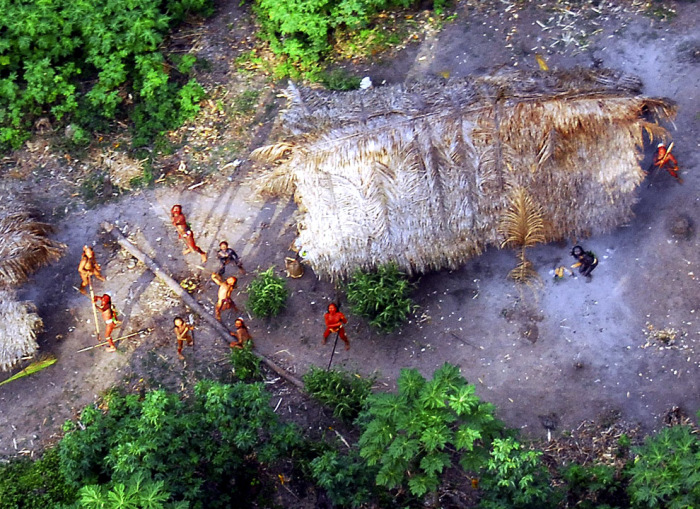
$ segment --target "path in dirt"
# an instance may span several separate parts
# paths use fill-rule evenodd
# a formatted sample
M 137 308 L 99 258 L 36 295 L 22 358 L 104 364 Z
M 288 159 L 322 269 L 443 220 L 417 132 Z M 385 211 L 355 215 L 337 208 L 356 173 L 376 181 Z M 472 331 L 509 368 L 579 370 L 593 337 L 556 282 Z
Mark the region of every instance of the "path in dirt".
M 698 14 L 691 3 L 678 4 L 679 15 L 670 24 L 622 11 L 593 18 L 601 32 L 586 38 L 586 50 L 567 40 L 567 32 L 547 21 L 552 14 L 533 5 L 501 6 L 496 13 L 480 13 L 464 3 L 455 22 L 394 57 L 390 64 L 378 64 L 367 71 L 376 83 L 445 72 L 458 77 L 503 67 L 536 68 L 535 53 L 541 51 L 550 67 L 601 65 L 640 75 L 647 95 L 669 97 L 679 103 L 674 152 L 682 163 L 683 186 L 664 174 L 652 175 L 641 187 L 633 221 L 608 234 L 585 240 L 583 245 L 599 254 L 600 263 L 591 282 L 576 277 L 554 285 L 550 272 L 555 265 L 571 262 L 566 245 L 548 245 L 529 252 L 545 283 L 537 293 L 518 289 L 504 277 L 516 262 L 513 253 L 491 249 L 459 270 L 429 274 L 420 278 L 415 298 L 420 307 L 417 317 L 394 335 L 380 335 L 350 314 L 351 351 L 337 350 L 333 364 L 365 374 L 377 373 L 379 387 L 391 388 L 401 367 L 415 367 L 428 376 L 445 361 L 458 363 L 481 397 L 496 404 L 501 418 L 535 437 L 545 434 L 539 416 L 557 414 L 560 432 L 608 411 L 619 411 L 624 419 L 641 422 L 647 431 L 660 426 L 660 416 L 674 404 L 693 414 L 700 406 L 700 302 L 697 234 L 685 239 L 672 234 L 669 225 L 681 212 L 698 225 L 698 89 L 700 85 Z M 212 253 L 220 240 L 227 239 L 242 257 L 249 274 L 241 277 L 234 298 L 241 305 L 254 268 L 281 267 L 295 233 L 293 203 L 252 201 L 246 177 L 255 173 L 248 161 L 191 191 L 164 187 L 137 193 L 89 211 L 68 214 L 59 224 L 57 239 L 69 244 L 69 253 L 56 265 L 39 271 L 21 295 L 36 302 L 47 326 L 40 340 L 42 351 L 54 353 L 60 361 L 43 372 L 0 387 L 0 455 L 30 452 L 59 432 L 61 423 L 107 388 L 127 377 L 128 385 L 186 387 L 202 376 L 217 376 L 225 370 L 227 347 L 203 325 L 197 331 L 197 348 L 184 365 L 177 361 L 171 331 L 173 317 L 187 312 L 140 264 L 133 267 L 115 244 L 98 231 L 103 220 L 115 221 L 142 250 L 154 258 L 178 280 L 195 274 L 203 280 L 196 298 L 211 310 L 216 294 L 214 284 L 205 282 L 216 265 L 212 259 L 202 271 L 197 255 L 182 256 L 167 214 L 173 203 L 181 203 L 202 247 Z M 248 320 L 257 348 L 299 376 L 312 364 L 326 366 L 332 346 L 320 347 L 324 310 L 337 288 L 308 272 L 301 280 L 289 280 L 291 295 L 287 309 L 275 320 Z M 124 317 L 124 333 L 152 326 L 153 333 L 121 345 L 117 355 L 98 349 L 76 354 L 77 350 L 94 342 L 94 326 L 88 300 L 71 288 L 78 283 L 76 268 L 83 243 L 94 242 L 108 281 L 97 286 L 98 292 L 109 291 Z M 646 325 L 678 330 L 677 343 L 670 348 L 644 347 Z M 569 20 L 576 26 L 587 27 L 591 21 Z M 224 321 L 231 327 L 234 315 L 227 315 Z M 210 39 L 202 47 L 218 47 Z M 545 31 L 537 21 L 553 26 Z

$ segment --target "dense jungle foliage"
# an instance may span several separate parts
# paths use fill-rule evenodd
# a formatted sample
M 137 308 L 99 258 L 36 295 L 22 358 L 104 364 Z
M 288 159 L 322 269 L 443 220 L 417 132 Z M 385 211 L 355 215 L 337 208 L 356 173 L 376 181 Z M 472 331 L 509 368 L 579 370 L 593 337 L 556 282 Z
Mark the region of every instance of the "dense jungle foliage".
M 341 31 L 356 31 L 368 26 L 375 15 L 383 10 L 399 7 L 411 7 L 423 4 L 420 0 L 255 0 L 254 8 L 261 26 L 260 37 L 268 42 L 273 52 L 285 58 L 278 70 L 279 75 L 297 75 L 300 70 L 308 76 L 320 75 L 321 63 L 330 53 L 336 32 Z M 432 4 L 436 11 L 440 11 L 446 4 L 448 0 L 433 0 Z
M 689 425 L 665 428 L 637 447 L 621 444 L 620 451 L 627 465 L 622 470 L 595 462 L 584 465 L 572 464 L 558 472 L 545 468 L 540 451 L 518 440 L 517 434 L 494 418 L 494 407 L 478 398 L 457 367 L 446 363 L 427 380 L 415 370 L 402 370 L 396 393 L 369 392 L 366 380 L 353 386 L 350 373 L 316 370 L 307 378 L 308 390 L 335 411 L 346 397 L 353 399 L 353 414 L 362 409 L 350 433 L 358 440 L 336 440 L 332 432 L 319 441 L 306 438 L 297 426 L 283 422 L 273 410 L 263 383 L 223 383 L 201 380 L 186 399 L 161 389 L 141 394 L 123 394 L 115 390 L 105 395 L 99 405 L 86 407 L 76 422 L 66 422 L 63 441 L 34 462 L 23 458 L 0 466 L 0 509 L 35 508 L 162 508 L 273 507 L 274 494 L 283 484 L 303 497 L 320 488 L 336 507 L 357 507 L 372 502 L 386 508 L 425 507 L 448 484 L 453 490 L 455 477 L 478 486 L 479 507 L 490 509 L 565 508 L 686 508 L 700 505 L 700 437 Z M 336 384 L 332 390 L 323 390 L 323 381 Z
M 89 132 L 106 129 L 112 120 L 127 117 L 133 121 L 134 145 L 146 144 L 156 134 L 176 127 L 185 119 L 196 113 L 204 91 L 188 74 L 197 59 L 192 55 L 165 55 L 162 50 L 168 32 L 189 14 L 211 12 L 211 0 L 35 0 L 0 0 L 0 150 L 19 147 L 29 136 L 35 122 L 42 117 L 53 123 L 72 124 L 69 133 L 75 143 L 87 143 L 90 139 Z

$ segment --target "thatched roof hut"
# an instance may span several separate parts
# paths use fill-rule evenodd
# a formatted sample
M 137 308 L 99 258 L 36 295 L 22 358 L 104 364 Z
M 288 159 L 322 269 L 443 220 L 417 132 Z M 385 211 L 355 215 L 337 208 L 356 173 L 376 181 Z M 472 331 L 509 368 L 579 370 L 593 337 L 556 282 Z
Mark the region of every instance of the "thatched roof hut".
M 288 87 L 288 108 L 281 114 L 281 142 L 255 150 L 256 158 L 276 164 L 262 180 L 261 190 L 274 195 L 293 194 L 300 210 L 298 243 L 306 252 L 306 258 L 317 273 L 333 277 L 391 261 L 410 272 L 457 267 L 489 245 L 500 245 L 504 239 L 499 225 L 514 191 L 523 188 L 543 213 L 545 241 L 604 232 L 630 219 L 637 187 L 645 176 L 639 165 L 645 135 L 666 136 L 657 121 L 673 116 L 675 109 L 669 101 L 640 96 L 640 80 L 612 72 L 577 69 L 569 72 L 514 72 L 484 77 L 443 81 L 436 80 L 343 93 Z
M 43 323 L 34 306 L 31 302 L 23 302 L 17 301 L 13 291 L 5 290 L 0 290 L 0 371 L 6 371 L 13 367 L 22 357 L 33 355 L 38 348 L 35 336 L 43 329 Z
M 64 244 L 51 240 L 47 236 L 52 230 L 51 225 L 38 221 L 23 201 L 16 199 L 9 199 L 0 204 L 0 371 L 10 369 L 21 357 L 33 354 L 37 349 L 36 335 L 42 330 L 43 323 L 31 302 L 18 302 L 12 289 L 23 283 L 31 273 L 41 267 L 58 259 L 66 248 Z M 0 188 L 4 196 L 11 196 L 7 189 Z
M 37 220 L 32 212 L 25 209 L 23 205 L 13 202 L 0 207 L 0 288 L 7 288 L 17 286 L 25 281 L 30 273 L 41 267 L 59 259 L 66 247 L 64 244 L 51 240 L 46 236 L 53 230 L 50 225 Z

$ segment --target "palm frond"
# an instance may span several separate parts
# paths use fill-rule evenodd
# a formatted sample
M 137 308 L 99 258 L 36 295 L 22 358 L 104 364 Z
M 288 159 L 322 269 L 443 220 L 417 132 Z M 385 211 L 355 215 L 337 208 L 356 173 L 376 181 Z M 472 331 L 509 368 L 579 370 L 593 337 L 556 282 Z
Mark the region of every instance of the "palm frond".
M 508 209 L 504 215 L 499 229 L 505 238 L 501 243 L 501 247 L 521 247 L 526 248 L 545 241 L 544 232 L 544 224 L 542 210 L 533 200 L 526 190 L 522 187 L 518 187 L 512 191 L 509 199 L 510 203 Z
M 251 153 L 251 157 L 266 162 L 275 162 L 289 157 L 295 147 L 295 144 L 284 142 L 273 144 L 257 148 Z

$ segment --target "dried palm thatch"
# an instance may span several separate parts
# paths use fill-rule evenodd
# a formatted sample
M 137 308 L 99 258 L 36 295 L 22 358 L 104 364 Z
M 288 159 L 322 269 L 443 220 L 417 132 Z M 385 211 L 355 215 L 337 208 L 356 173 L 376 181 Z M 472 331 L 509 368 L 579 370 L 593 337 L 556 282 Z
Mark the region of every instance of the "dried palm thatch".
M 279 143 L 256 150 L 253 156 L 276 165 L 262 179 L 260 192 L 276 195 L 293 194 L 300 210 L 298 245 L 303 246 L 307 260 L 318 274 L 335 276 L 393 261 L 409 272 L 458 266 L 490 245 L 500 246 L 505 238 L 499 228 L 509 207 L 508 189 L 523 188 L 541 210 L 544 242 L 607 231 L 629 219 L 637 188 L 644 176 L 639 164 L 645 136 L 667 137 L 658 122 L 675 114 L 675 107 L 668 101 L 640 96 L 640 80 L 612 72 L 577 69 L 569 72 L 524 72 L 449 81 L 430 81 L 342 93 L 288 87 L 289 105 L 280 118 L 283 135 Z
M 523 187 L 517 187 L 511 193 L 509 206 L 502 218 L 499 230 L 505 238 L 500 247 L 512 247 L 519 248 L 518 258 L 520 263 L 509 273 L 509 277 L 519 283 L 529 283 L 537 279 L 538 275 L 530 261 L 526 259 L 525 252 L 526 248 L 544 242 L 544 223 L 541 209 L 532 199 Z
M 17 301 L 13 291 L 7 290 L 0 290 L 0 371 L 7 371 L 23 357 L 33 355 L 38 348 L 36 336 L 43 328 L 43 321 L 36 313 L 33 303 Z
M 66 247 L 63 243 L 51 240 L 46 236 L 53 230 L 50 225 L 38 221 L 30 211 L 22 210 L 16 201 L 0 208 L 0 288 L 7 288 L 19 285 L 25 281 L 30 273 L 41 267 L 59 259 Z

